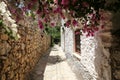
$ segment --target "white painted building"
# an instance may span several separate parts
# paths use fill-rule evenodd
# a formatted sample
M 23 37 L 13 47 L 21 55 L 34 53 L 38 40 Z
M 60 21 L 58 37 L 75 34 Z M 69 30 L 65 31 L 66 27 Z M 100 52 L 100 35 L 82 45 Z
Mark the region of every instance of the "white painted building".
M 77 32 L 80 32 L 80 30 L 76 30 L 75 32 L 73 29 L 70 28 L 68 28 L 64 26 L 64 21 L 62 20 L 61 34 L 62 36 L 61 36 L 61 46 L 62 48 L 66 53 L 75 53 L 76 52 L 76 53 L 80 53 L 80 50 L 79 49 L 80 49 L 80 40 L 79 39 L 80 39 L 80 34 L 75 34 L 75 33 L 77 31 Z M 79 41 L 79 42 L 76 43 L 76 41 Z M 78 39 L 78 40 L 77 40 Z
M 111 80 L 111 69 L 109 63 L 109 52 L 105 51 L 105 50 L 101 42 L 101 41 L 100 37 L 96 36 L 92 37 L 86 37 L 86 35 L 85 34 L 81 35 L 81 36 L 77 34 L 76 36 L 75 32 L 76 33 L 73 29 L 65 27 L 64 26 L 64 22 L 62 19 L 61 35 L 61 46 L 63 50 L 66 54 L 66 56 L 68 60 L 68 61 L 72 68 L 75 72 L 78 77 L 81 75 L 83 78 L 83 80 Z M 76 30 L 79 31 L 81 30 Z

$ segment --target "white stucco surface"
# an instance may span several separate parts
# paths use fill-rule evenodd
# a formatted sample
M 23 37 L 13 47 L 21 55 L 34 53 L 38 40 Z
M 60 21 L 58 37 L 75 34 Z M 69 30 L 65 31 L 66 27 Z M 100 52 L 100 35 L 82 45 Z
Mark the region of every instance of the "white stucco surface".
M 97 42 L 95 38 L 96 37 L 86 37 L 86 35 L 82 35 L 84 36 L 81 36 L 81 61 L 82 65 L 84 65 L 87 70 L 88 70 L 91 76 L 92 74 L 94 78 L 93 79 L 93 80 L 97 80 L 95 79 L 97 76 L 97 72 L 95 70 L 94 59 L 95 61 L 95 52 L 96 54 L 95 50 L 97 47 Z
M 84 70 L 88 71 L 84 73 L 81 74 L 86 78 L 86 80 L 111 80 L 111 74 L 110 76 L 111 72 L 111 69 L 109 63 L 109 52 L 105 50 L 101 41 L 100 37 L 96 34 L 96 36 L 92 37 L 86 37 L 86 36 L 84 33 L 81 37 L 81 53 L 80 57 L 81 57 L 80 61 L 81 65 L 83 65 Z M 85 73 L 88 73 L 91 77 L 91 79 L 88 78 L 88 79 L 85 77 Z
M 80 40 L 81 48 L 80 59 L 75 59 L 74 55 L 73 57 L 74 49 L 74 43 L 75 45 L 74 38 L 74 32 L 71 28 L 67 28 L 63 26 L 61 27 L 64 27 L 64 33 L 61 29 L 61 46 L 64 51 L 65 52 L 68 59 L 69 64 L 70 64 L 72 69 L 75 70 L 75 73 L 80 75 L 82 75 L 83 79 L 86 80 L 111 80 L 111 70 L 109 62 L 110 56 L 110 55 L 109 51 L 106 50 L 103 45 L 101 41 L 101 38 L 97 35 L 100 33 L 98 33 L 93 37 L 86 37 L 86 35 L 84 34 L 80 36 L 81 40 L 80 38 L 81 42 Z M 64 24 L 64 21 L 63 22 Z
M 67 53 L 73 53 L 74 51 L 74 31 L 70 28 L 64 27 L 64 21 L 62 20 L 61 34 L 62 35 L 61 38 L 61 46 L 63 50 Z M 63 27 L 64 29 L 65 30 L 62 29 Z

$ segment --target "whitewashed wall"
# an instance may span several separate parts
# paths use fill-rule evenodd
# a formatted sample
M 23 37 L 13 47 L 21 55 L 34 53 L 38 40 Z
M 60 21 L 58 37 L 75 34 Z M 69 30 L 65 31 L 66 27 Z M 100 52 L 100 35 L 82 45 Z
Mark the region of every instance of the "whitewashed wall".
M 80 60 L 81 63 L 88 72 L 91 76 L 92 74 L 93 79 L 91 80 L 97 80 L 94 78 L 97 78 L 97 72 L 96 72 L 94 63 L 95 57 L 95 50 L 97 47 L 97 42 L 95 38 L 93 37 L 87 37 L 84 35 L 82 36 L 81 37 L 81 60 L 80 58 L 81 62 Z
M 110 55 L 109 51 L 108 51 L 105 49 L 104 48 L 100 38 L 96 33 L 96 36 L 92 37 L 86 37 L 86 36 L 84 33 L 81 37 L 81 50 L 80 57 L 79 61 L 73 54 L 74 50 L 74 33 L 72 29 L 70 28 L 64 28 L 65 30 L 63 34 L 61 30 L 61 45 L 63 49 L 65 49 L 66 56 L 69 64 L 70 64 L 72 69 L 76 74 L 78 77 L 78 80 L 107 80 L 111 80 L 111 68 L 109 64 L 110 59 Z M 82 76 L 83 79 L 80 78 L 79 76 Z
M 109 56 L 110 58 L 109 54 L 110 55 L 108 51 L 105 51 L 101 42 L 101 40 L 99 36 L 90 37 L 86 37 L 84 34 L 82 37 L 81 35 L 81 59 L 80 61 L 81 63 L 91 76 L 93 78 L 91 79 L 87 79 L 90 80 L 111 80 L 111 69 L 109 63 Z
M 64 21 L 62 20 L 61 34 L 62 35 L 61 38 L 61 46 L 63 50 L 67 53 L 73 53 L 74 49 L 74 31 L 70 28 L 64 27 Z M 63 29 L 62 28 L 64 28 L 64 32 Z

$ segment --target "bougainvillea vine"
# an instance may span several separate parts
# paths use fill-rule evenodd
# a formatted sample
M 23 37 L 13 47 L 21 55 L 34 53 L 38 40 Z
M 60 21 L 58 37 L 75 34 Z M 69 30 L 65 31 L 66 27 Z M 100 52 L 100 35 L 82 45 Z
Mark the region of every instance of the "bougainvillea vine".
M 82 31 L 88 33 L 87 36 L 94 36 L 94 33 L 100 29 L 98 28 L 103 28 L 104 26 L 104 24 L 100 25 L 100 20 L 104 19 L 99 12 L 100 12 L 101 9 L 105 10 L 109 10 L 116 11 L 120 9 L 120 4 L 119 6 L 120 1 L 118 0 L 113 1 L 109 0 L 9 0 L 8 3 L 13 4 L 14 4 L 16 8 L 10 8 L 8 8 L 15 13 L 18 7 L 19 8 L 20 8 L 22 12 L 21 16 L 28 12 L 30 12 L 35 15 L 37 15 L 38 24 L 41 29 L 45 28 L 44 27 L 44 25 L 56 26 L 57 25 L 60 23 L 60 19 L 64 19 L 66 28 L 67 27 L 81 27 Z M 78 24 L 82 24 L 83 25 L 82 27 Z M 114 7 L 114 8 L 112 7 L 113 5 Z M 16 14 L 18 14 L 17 12 Z

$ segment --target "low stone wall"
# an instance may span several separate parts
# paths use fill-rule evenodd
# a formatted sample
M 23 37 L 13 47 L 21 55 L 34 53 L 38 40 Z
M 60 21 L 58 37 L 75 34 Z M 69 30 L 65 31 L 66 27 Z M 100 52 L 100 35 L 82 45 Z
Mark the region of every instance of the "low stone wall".
M 108 21 L 108 24 L 109 26 L 106 26 L 103 31 L 102 31 L 100 35 L 102 42 L 102 43 L 104 47 L 105 51 L 110 53 L 110 55 L 109 53 L 110 57 L 109 61 L 108 61 L 111 67 L 111 80 L 120 80 L 120 22 L 119 24 L 120 18 L 120 13 L 118 12 L 119 13 L 114 13 L 113 12 L 112 17 L 110 22 L 112 22 L 110 24 Z M 107 55 L 109 54 L 105 54 L 103 55 Z M 110 25 L 112 23 L 111 27 Z
M 112 70 L 111 68 L 112 76 L 112 80 L 120 80 L 120 21 L 119 23 L 120 19 L 120 12 L 116 12 L 118 13 L 114 13 L 112 21 L 113 23 L 113 29 L 111 30 L 112 40 L 110 49 L 111 57 L 111 66 Z
M 20 39 L 16 41 L 12 39 L 9 38 L 6 34 L 2 33 L 2 29 L 0 29 L 1 30 L 0 33 L 0 80 L 27 80 L 26 76 L 33 68 L 39 59 L 40 57 L 50 46 L 51 41 L 50 36 L 48 36 L 45 34 L 41 34 L 39 29 L 37 27 L 33 27 L 27 26 L 28 27 L 19 26 L 18 29 L 18 33 L 19 33 L 21 37 Z
M 110 53 L 110 56 L 109 63 L 111 66 L 111 80 L 120 80 L 120 32 L 119 34 L 120 30 L 119 29 L 117 30 L 112 29 L 110 30 L 107 29 L 107 31 L 103 31 L 101 38 L 102 40 L 102 44 L 103 44 L 106 51 Z M 104 54 L 107 55 L 109 54 Z
M 113 39 L 114 37 L 112 45 L 110 49 L 111 56 L 111 60 L 112 74 L 112 80 L 120 80 L 120 33 L 119 36 L 114 35 Z

